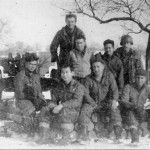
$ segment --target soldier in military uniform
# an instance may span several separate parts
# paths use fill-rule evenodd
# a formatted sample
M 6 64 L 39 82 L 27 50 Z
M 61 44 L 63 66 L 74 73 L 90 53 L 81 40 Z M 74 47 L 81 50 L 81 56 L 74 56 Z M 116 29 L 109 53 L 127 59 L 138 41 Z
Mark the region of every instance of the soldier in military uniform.
M 91 57 L 92 53 L 90 51 L 87 47 L 86 44 L 86 40 L 84 36 L 82 35 L 80 35 L 76 37 L 76 42 L 75 40 L 76 45 L 75 49 L 73 49 L 70 53 L 70 63 L 72 63 L 74 71 L 74 75 L 75 79 L 79 81 L 81 83 L 82 83 L 85 77 L 91 73 L 90 62 Z
M 141 60 L 139 56 L 136 51 L 131 48 L 131 47 L 133 44 L 133 40 L 131 36 L 129 35 L 123 35 L 121 39 L 120 45 L 123 46 L 119 48 L 114 51 L 114 55 L 115 55 L 122 61 L 124 72 L 124 82 L 125 86 L 127 84 L 134 83 L 135 79 L 135 74 L 136 70 L 141 69 L 143 68 Z
M 47 133 L 52 136 L 52 130 L 53 132 L 56 128 L 61 130 L 62 136 L 63 134 L 63 139 L 61 140 L 67 140 L 64 142 L 68 142 L 68 139 L 69 141 L 71 135 L 75 133 L 73 131 L 78 120 L 80 109 L 81 109 L 84 92 L 84 87 L 77 81 L 73 79 L 73 70 L 72 66 L 67 63 L 62 66 L 61 71 L 61 79 L 58 84 L 58 85 L 52 92 L 52 100 L 48 106 L 42 109 L 41 113 L 40 128 L 41 128 L 40 132 L 43 140 L 46 140 L 48 137 Z
M 134 143 L 139 142 L 139 134 L 138 132 L 140 128 L 140 126 L 143 121 L 147 121 L 148 123 L 148 129 L 150 132 L 150 115 L 149 111 L 144 110 L 144 105 L 146 102 L 150 97 L 150 89 L 147 87 L 146 82 L 146 71 L 144 70 L 138 70 L 135 75 L 135 82 L 131 84 L 127 84 L 124 88 L 121 98 L 120 103 L 121 107 L 122 106 L 125 113 L 124 117 L 123 115 L 123 120 L 129 129 L 131 134 L 132 141 L 130 142 Z
M 34 120 L 35 112 L 41 110 L 42 106 L 43 106 L 46 104 L 44 96 L 42 95 L 42 91 L 40 81 L 40 77 L 37 73 L 36 75 L 36 68 L 38 63 L 38 59 L 39 59 L 35 53 L 32 53 L 25 57 L 25 69 L 24 69 L 16 75 L 15 80 L 15 91 L 16 103 L 17 109 L 18 107 L 20 111 L 19 112 L 24 118 L 24 119 L 22 123 L 24 126 L 26 122 L 27 123 L 26 125 L 28 130 L 30 134 L 31 132 L 30 128 L 31 129 L 33 129 L 34 123 L 35 122 L 31 122 Z M 31 121 L 26 121 L 29 119 Z
M 120 92 L 121 92 L 124 87 L 124 72 L 122 63 L 120 59 L 116 56 L 115 56 L 113 52 L 114 52 L 114 41 L 109 39 L 105 40 L 103 44 L 104 46 L 105 53 L 102 55 L 101 53 L 95 54 L 97 55 L 101 55 L 102 58 L 105 62 L 108 68 L 114 76 L 116 80 L 117 85 Z
M 114 51 L 114 55 L 115 55 L 122 61 L 124 72 L 124 85 L 134 83 L 135 81 L 135 72 L 138 70 L 143 68 L 141 60 L 137 52 L 130 47 L 133 45 L 133 40 L 131 36 L 129 35 L 123 35 L 121 38 L 121 40 L 120 45 L 123 46 L 118 48 Z M 124 112 L 123 108 L 120 108 L 121 112 L 121 115 L 124 116 Z M 125 127 L 127 134 L 126 138 L 128 138 L 128 135 L 129 131 Z
M 59 71 L 61 66 L 62 65 L 64 64 L 66 60 L 69 56 L 70 51 L 74 49 L 75 47 L 75 43 L 76 37 L 79 35 L 83 35 L 84 37 L 84 34 L 82 30 L 76 26 L 77 18 L 78 17 L 74 14 L 67 14 L 66 17 L 66 26 L 62 28 L 62 29 L 58 31 L 53 40 L 50 47 L 51 58 L 51 62 L 57 62 L 58 67 Z M 60 53 L 58 57 L 57 50 L 57 49 L 60 45 Z
M 95 129 L 96 129 L 96 126 L 99 126 L 101 123 L 104 127 L 106 124 L 110 124 L 105 128 L 108 130 L 108 134 L 110 135 L 112 131 L 112 128 L 114 128 L 115 133 L 117 141 L 119 141 L 120 136 L 121 124 L 122 120 L 119 112 L 118 105 L 118 99 L 119 93 L 118 95 L 118 90 L 115 79 L 111 72 L 110 72 L 106 66 L 104 60 L 99 56 L 101 55 L 95 55 L 97 56 L 93 56 L 91 60 L 92 72 L 85 80 L 85 84 L 84 84 L 86 88 L 87 89 L 91 99 L 92 100 L 87 103 L 83 104 L 80 116 L 79 121 L 83 129 L 83 135 L 88 136 L 91 131 Z M 98 116 L 96 117 L 98 121 L 96 121 L 95 120 L 93 116 Z M 98 133 L 102 133 L 102 129 L 101 131 L 98 131 Z M 95 127 L 95 128 L 94 127 L 94 122 L 96 122 Z

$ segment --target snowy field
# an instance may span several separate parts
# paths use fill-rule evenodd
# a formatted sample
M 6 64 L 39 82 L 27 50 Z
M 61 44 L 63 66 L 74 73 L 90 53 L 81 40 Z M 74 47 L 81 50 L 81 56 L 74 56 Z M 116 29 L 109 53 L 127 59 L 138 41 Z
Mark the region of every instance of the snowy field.
M 32 139 L 27 139 L 25 135 L 16 135 L 14 134 L 11 138 L 1 137 L 0 138 L 0 149 L 150 149 L 150 139 L 146 138 L 148 137 L 141 138 L 141 140 L 138 146 L 134 146 L 130 144 L 130 139 L 128 140 L 121 140 L 124 142 L 120 144 L 115 144 L 111 141 L 105 140 L 98 141 L 97 143 L 91 142 L 86 145 L 76 145 L 78 144 L 64 146 L 48 145 L 39 145 L 35 143 Z

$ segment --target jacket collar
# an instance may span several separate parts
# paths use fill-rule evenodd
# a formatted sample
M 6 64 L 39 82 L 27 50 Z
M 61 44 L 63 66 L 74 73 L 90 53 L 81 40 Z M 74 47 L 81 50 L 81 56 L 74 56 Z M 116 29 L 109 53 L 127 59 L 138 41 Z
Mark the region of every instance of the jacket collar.
M 130 54 L 128 55 L 133 55 L 133 49 L 131 47 L 128 53 L 122 48 L 124 47 L 121 47 L 121 52 L 122 50 L 123 55 Z
M 72 79 L 69 84 L 66 84 L 61 78 L 60 83 L 64 88 L 68 87 L 72 87 L 75 82 L 75 81 L 76 80 Z
M 112 59 L 116 56 L 114 54 L 113 52 L 112 56 L 110 56 L 105 52 L 103 56 L 103 58 L 107 60 Z
M 133 83 L 133 87 L 138 91 L 143 91 L 143 89 L 145 89 L 147 87 L 145 83 L 140 89 L 139 89 L 136 83 Z
M 66 30 L 69 30 L 67 26 L 63 27 L 63 34 L 68 37 L 68 35 Z M 73 31 L 74 32 L 75 32 L 77 27 L 76 28 L 76 24 Z
M 32 77 L 35 73 L 36 75 L 36 71 L 32 72 L 31 72 L 27 69 L 25 69 L 25 75 L 29 77 Z
M 78 54 L 76 53 L 81 54 L 82 58 L 84 56 L 87 51 L 87 48 L 85 44 L 85 47 L 83 51 L 81 52 L 80 53 L 78 49 L 75 49 L 75 53 Z

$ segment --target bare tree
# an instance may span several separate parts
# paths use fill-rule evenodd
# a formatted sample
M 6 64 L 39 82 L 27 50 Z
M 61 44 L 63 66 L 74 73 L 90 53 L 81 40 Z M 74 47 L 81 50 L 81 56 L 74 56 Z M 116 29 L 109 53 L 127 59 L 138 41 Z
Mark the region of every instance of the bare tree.
M 0 44 L 7 47 L 8 48 L 9 48 L 9 44 L 10 44 L 8 41 L 11 36 L 11 29 L 9 20 L 8 20 L 4 18 L 0 18 Z
M 148 41 L 146 51 L 146 68 L 148 68 L 148 64 L 150 57 L 150 0 L 73 0 L 71 9 L 67 8 L 67 5 L 64 6 L 66 7 L 61 7 L 64 11 L 76 13 L 79 13 L 87 16 L 97 21 L 101 24 L 104 24 L 109 23 L 114 21 L 118 21 L 125 22 L 130 24 L 131 23 L 133 24 L 132 28 L 128 28 L 130 27 L 126 25 L 122 26 L 131 33 L 135 33 L 137 34 L 142 32 L 143 31 L 147 33 L 148 35 Z

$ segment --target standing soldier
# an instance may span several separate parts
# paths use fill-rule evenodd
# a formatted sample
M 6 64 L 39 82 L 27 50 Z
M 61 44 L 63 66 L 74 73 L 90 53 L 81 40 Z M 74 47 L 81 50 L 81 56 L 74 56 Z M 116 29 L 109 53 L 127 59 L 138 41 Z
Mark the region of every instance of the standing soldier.
M 113 125 L 117 141 L 118 143 L 120 136 L 121 126 L 121 122 L 122 120 L 119 111 L 118 107 L 117 109 L 118 103 L 118 98 L 119 94 L 118 93 L 118 89 L 114 77 L 110 71 L 109 71 L 105 65 L 105 63 L 99 55 L 96 56 L 92 57 L 91 61 L 92 71 L 91 75 L 88 76 L 85 81 L 85 85 L 86 89 L 87 89 L 92 101 L 91 105 L 90 105 L 86 103 L 82 106 L 82 108 L 79 121 L 83 129 L 83 135 L 89 136 L 87 135 L 94 130 L 94 127 L 93 122 L 95 122 L 93 118 L 94 115 L 96 115 L 99 121 L 97 122 L 96 120 L 98 127 L 101 123 L 104 127 L 105 123 L 109 122 L 109 126 L 107 126 L 108 131 L 109 129 L 109 135 L 113 129 L 109 127 L 112 127 Z M 112 97 L 109 97 L 111 93 Z M 94 101 L 95 105 L 94 107 L 93 103 Z M 103 131 L 99 131 L 99 133 L 101 132 Z
M 76 48 L 71 51 L 70 54 L 70 60 L 73 65 L 75 79 L 76 79 L 81 83 L 83 83 L 84 78 L 91 73 L 90 63 L 91 53 L 87 47 L 86 46 L 85 36 L 81 35 L 80 35 L 76 37 L 76 42 L 75 40 Z
M 150 132 L 150 113 L 146 112 L 144 109 L 144 105 L 146 102 L 150 97 L 150 91 L 148 87 L 146 85 L 146 71 L 144 70 L 139 70 L 136 72 L 135 79 L 135 83 L 131 84 L 127 84 L 124 88 L 120 102 L 120 104 L 123 108 L 126 113 L 126 115 L 122 117 L 124 117 L 125 122 L 129 128 L 131 135 L 132 140 L 131 143 L 135 143 L 139 142 L 139 133 L 138 133 L 141 123 L 146 120 L 148 123 L 148 129 Z
M 114 51 L 114 55 L 115 55 L 122 61 L 124 72 L 124 85 L 134 83 L 135 81 L 135 72 L 140 69 L 143 68 L 142 63 L 139 56 L 138 55 L 136 51 L 131 48 L 131 47 L 133 44 L 133 40 L 131 36 L 129 35 L 123 35 L 121 38 L 121 40 L 120 45 L 123 46 L 119 48 Z M 124 116 L 125 114 L 124 110 L 122 109 L 124 108 L 120 108 L 121 112 L 121 115 Z M 128 138 L 128 134 L 129 132 L 128 128 L 125 128 L 125 129 L 127 133 L 126 138 Z M 123 127 L 125 121 L 123 119 Z
M 123 66 L 121 61 L 118 57 L 114 55 L 114 41 L 109 39 L 107 40 L 105 40 L 103 44 L 104 46 L 105 53 L 102 56 L 101 53 L 95 54 L 97 55 L 101 55 L 102 58 L 105 62 L 108 68 L 114 76 L 116 80 L 116 82 L 118 86 L 119 91 L 123 91 L 122 90 L 124 87 L 124 75 Z
M 80 34 L 84 35 L 83 31 L 76 26 L 77 18 L 78 17 L 74 14 L 67 14 L 66 17 L 66 26 L 62 28 L 62 29 L 58 31 L 53 40 L 50 47 L 51 58 L 51 62 L 57 62 L 58 68 L 59 73 L 60 71 L 60 66 L 64 64 L 66 60 L 69 56 L 70 51 L 75 48 L 75 43 L 76 37 Z M 57 50 L 58 46 L 60 46 L 60 53 L 58 57 Z
M 124 83 L 125 85 L 130 83 L 134 83 L 135 79 L 135 74 L 136 70 L 143 68 L 142 65 L 142 63 L 139 56 L 138 56 L 136 51 L 134 51 L 131 47 L 132 44 L 133 46 L 133 40 L 131 36 L 129 35 L 123 35 L 121 39 L 120 45 L 123 46 L 119 48 L 113 53 L 122 61 L 124 72 Z
M 42 96 L 42 91 L 40 81 L 40 77 L 37 73 L 36 75 L 36 68 L 38 63 L 38 59 L 39 59 L 33 52 L 25 57 L 25 68 L 16 75 L 15 80 L 15 89 L 16 105 L 20 110 L 20 114 L 24 117 L 23 124 L 24 126 L 26 123 L 27 130 L 28 130 L 30 134 L 31 132 L 34 127 L 34 122 L 32 122 L 34 118 L 35 114 L 35 112 L 40 110 L 45 104 L 45 99 L 43 95 Z M 30 121 L 27 120 L 30 119 Z

